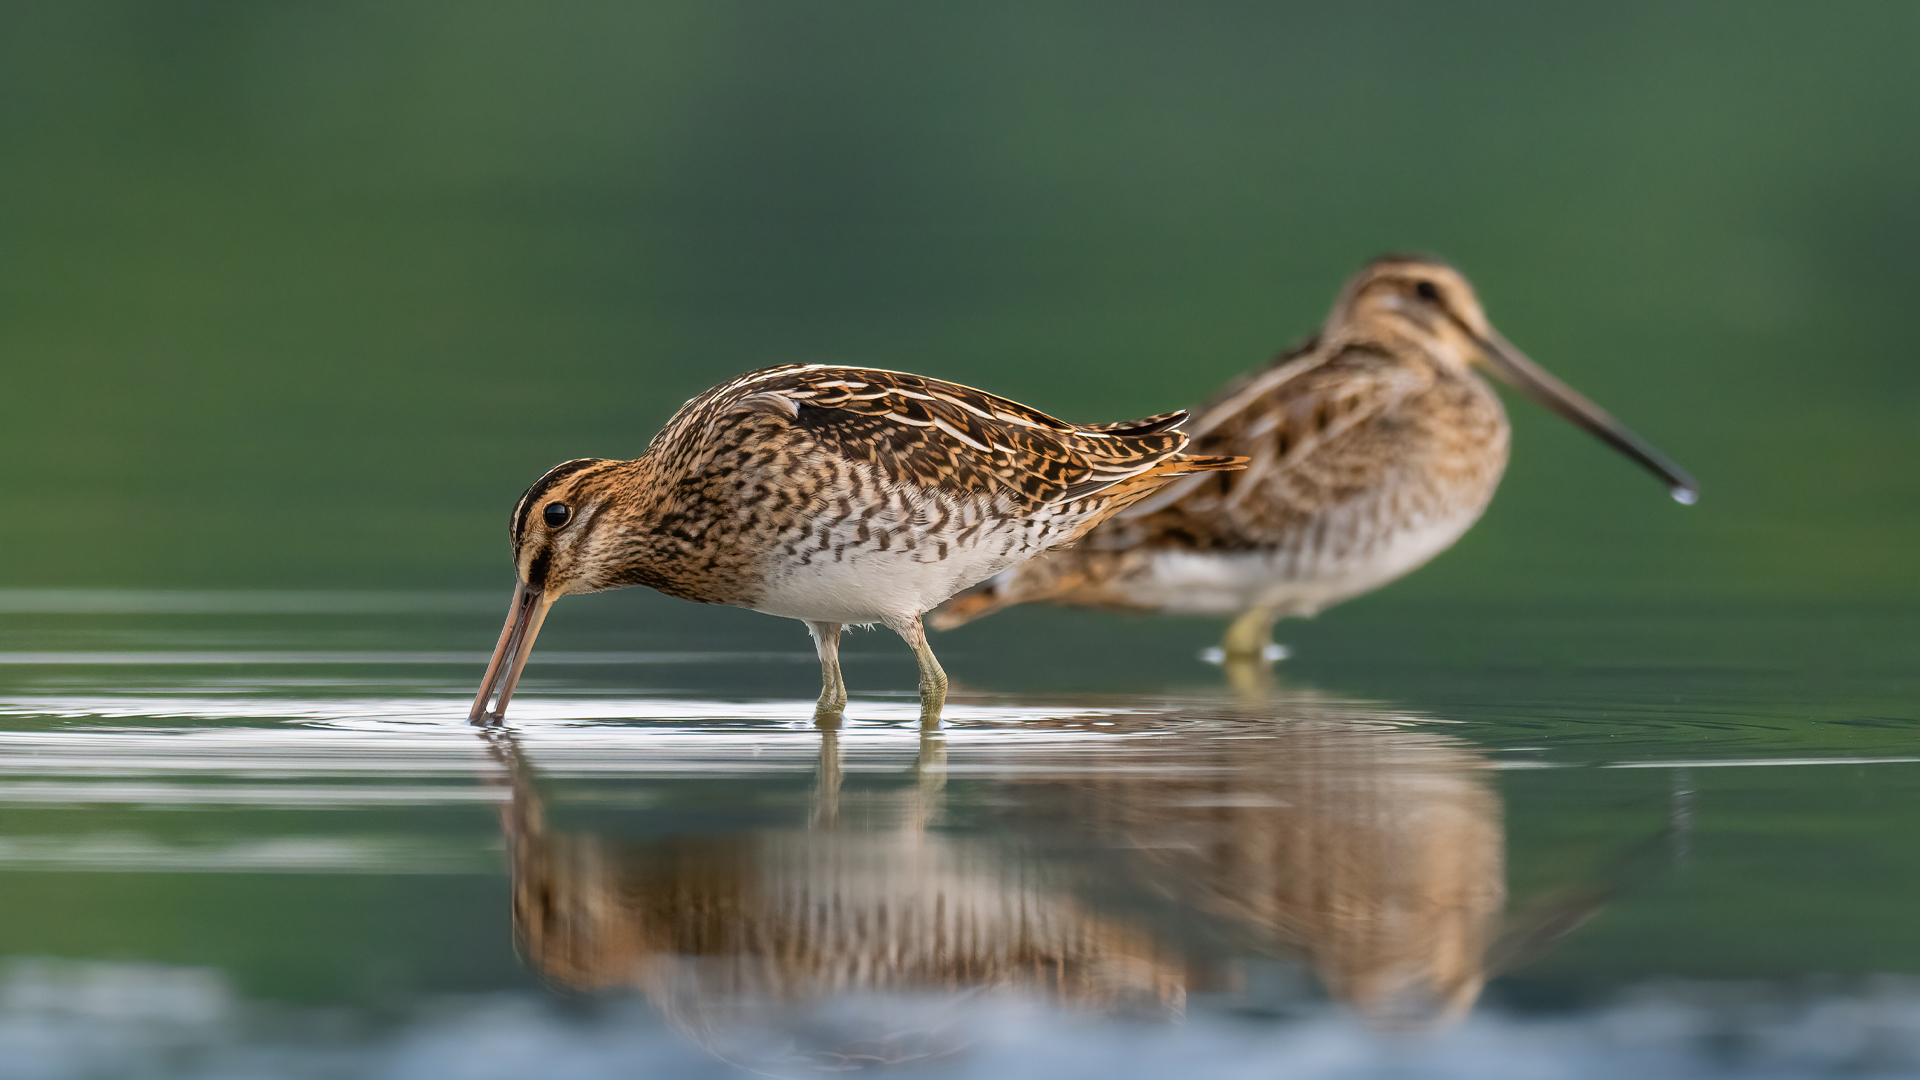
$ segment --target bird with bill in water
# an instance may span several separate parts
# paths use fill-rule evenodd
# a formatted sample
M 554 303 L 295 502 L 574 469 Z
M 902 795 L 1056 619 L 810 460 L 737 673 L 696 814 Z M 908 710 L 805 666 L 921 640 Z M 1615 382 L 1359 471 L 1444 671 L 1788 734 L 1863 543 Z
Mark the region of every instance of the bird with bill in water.
M 1486 509 L 1509 457 L 1509 423 L 1498 397 L 1474 370 L 1485 370 L 1648 469 L 1685 505 L 1697 500 L 1697 483 L 1683 468 L 1517 349 L 1491 325 L 1468 278 L 1448 264 L 1425 257 L 1391 256 L 1375 260 L 1346 283 L 1319 332 L 1268 365 L 1229 384 L 1185 423 L 1195 453 L 1247 458 L 1245 470 L 1182 478 L 1115 515 L 1074 545 L 1010 568 L 934 614 L 931 625 L 946 630 L 1013 605 L 1037 602 L 1150 612 L 1232 616 L 1220 653 L 1231 666 L 1261 662 L 1284 654 L 1271 645 L 1271 628 L 1281 616 L 1307 616 L 1396 580 L 1451 546 Z
M 642 584 L 682 599 L 741 607 L 805 622 L 816 643 L 824 680 L 816 714 L 823 722 L 837 718 L 848 700 L 837 655 L 845 625 L 882 623 L 903 637 L 918 658 L 923 722 L 938 720 L 948 683 L 925 638 L 920 617 L 956 594 L 1048 548 L 1071 542 L 1109 516 L 1186 475 L 1241 467 L 1239 458 L 1187 455 L 1182 411 L 1107 425 L 1072 425 L 1007 399 L 949 382 L 879 369 L 810 364 L 755 370 L 687 401 L 636 460 L 580 458 L 553 467 L 522 495 L 511 515 L 510 532 L 517 581 L 508 617 L 469 714 L 475 724 L 502 720 L 549 607 L 562 596 Z

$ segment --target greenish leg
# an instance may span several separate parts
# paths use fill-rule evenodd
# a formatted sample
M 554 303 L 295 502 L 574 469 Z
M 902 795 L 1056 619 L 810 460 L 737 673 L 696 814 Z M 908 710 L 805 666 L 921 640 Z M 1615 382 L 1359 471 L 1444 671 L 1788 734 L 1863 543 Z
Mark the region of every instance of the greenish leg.
M 1243 658 L 1226 659 L 1222 664 L 1223 672 L 1229 685 L 1243 702 L 1257 703 L 1265 700 L 1275 688 L 1275 678 L 1272 664 L 1264 660 L 1257 661 Z
M 806 624 L 815 641 L 821 665 L 823 686 L 816 708 L 816 722 L 823 725 L 836 724 L 843 712 L 848 700 L 839 660 L 839 645 L 843 624 L 811 621 Z
M 885 619 L 886 625 L 900 635 L 915 653 L 920 673 L 919 690 L 921 701 L 921 724 L 938 726 L 948 688 L 948 680 L 927 642 L 920 615 L 909 616 Z
M 1250 609 L 1237 617 L 1227 630 L 1222 643 L 1225 662 L 1265 662 L 1271 641 L 1271 631 L 1278 617 L 1278 609 L 1264 606 Z

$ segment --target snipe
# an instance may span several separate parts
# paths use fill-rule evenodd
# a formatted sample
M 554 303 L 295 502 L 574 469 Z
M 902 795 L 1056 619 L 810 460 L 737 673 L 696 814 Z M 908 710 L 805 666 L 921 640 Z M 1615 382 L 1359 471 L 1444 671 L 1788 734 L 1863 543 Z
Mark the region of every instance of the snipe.
M 920 616 L 951 596 L 1050 547 L 1070 542 L 1106 518 L 1186 474 L 1239 467 L 1237 458 L 1185 456 L 1188 437 L 1176 429 L 1185 412 L 1115 424 L 1078 427 L 980 390 L 909 374 L 854 367 L 791 365 L 752 372 L 689 400 L 636 460 L 576 459 L 550 469 L 517 502 L 510 525 L 517 584 L 506 623 L 469 715 L 475 723 L 502 719 L 547 611 L 558 597 L 641 584 L 683 599 L 743 607 L 805 622 L 815 639 L 824 674 L 818 717 L 836 718 L 847 701 L 837 649 L 843 625 L 883 623 L 907 641 L 919 661 L 923 721 L 938 719 L 947 680 L 926 642 Z
M 1157 612 L 1235 616 L 1222 645 L 1226 660 L 1242 664 L 1271 656 L 1270 629 L 1280 616 L 1305 616 L 1398 579 L 1452 545 L 1487 507 L 1508 459 L 1509 424 L 1498 398 L 1472 368 L 1482 367 L 1649 469 L 1682 504 L 1696 501 L 1693 477 L 1598 407 L 1525 356 L 1492 327 L 1468 279 L 1448 265 L 1422 257 L 1379 258 L 1347 282 L 1319 333 L 1265 367 L 1228 385 L 1186 424 L 1193 452 L 1248 457 L 1246 470 L 1176 481 L 1091 531 L 1079 544 L 1012 568 L 933 615 L 934 627 L 948 629 L 1015 604 L 1037 601 Z

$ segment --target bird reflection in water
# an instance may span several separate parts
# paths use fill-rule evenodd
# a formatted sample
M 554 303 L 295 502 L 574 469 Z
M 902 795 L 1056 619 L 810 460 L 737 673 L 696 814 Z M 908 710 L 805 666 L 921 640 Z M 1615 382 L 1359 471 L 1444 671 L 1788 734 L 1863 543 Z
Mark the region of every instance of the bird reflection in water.
M 1133 768 L 1083 769 L 1077 774 L 1020 783 L 1029 813 L 1075 824 L 1092 848 L 1119 853 L 1122 878 L 1205 921 L 1212 933 L 1239 954 L 1305 962 L 1328 992 L 1377 1027 L 1422 1026 L 1456 1019 L 1474 1003 L 1486 978 L 1485 961 L 1499 928 L 1505 900 L 1504 836 L 1499 803 L 1482 756 L 1458 740 L 1377 720 L 1355 720 L 1352 708 L 1296 695 L 1284 720 L 1215 720 L 1132 745 Z
M 514 797 L 502 813 L 513 878 L 513 923 L 524 961 L 548 979 L 576 990 L 639 989 L 682 1032 L 725 1061 L 771 1071 L 838 1071 L 945 1058 L 968 1046 L 984 1011 L 1009 1003 L 1041 1001 L 1102 1014 L 1170 1018 L 1184 1005 L 1182 961 L 1141 928 L 1093 910 L 1038 861 L 1009 858 L 991 845 L 926 830 L 942 796 L 940 735 L 924 731 L 915 785 L 889 805 L 863 801 L 860 828 L 840 827 L 838 733 L 825 731 L 809 829 L 761 831 L 628 844 L 597 834 L 550 830 L 524 760 L 505 732 L 488 735 L 507 767 Z
M 1254 716 L 1171 712 L 1022 723 L 1016 740 L 967 731 L 965 806 L 994 827 L 960 833 L 937 828 L 948 800 L 944 735 L 924 729 L 911 783 L 878 793 L 861 784 L 856 813 L 843 814 L 840 732 L 825 729 L 805 825 L 639 842 L 549 827 L 528 763 L 507 731 L 485 733 L 513 791 L 502 813 L 513 878 L 513 923 L 524 961 L 550 981 L 579 991 L 640 990 L 678 1030 L 725 1061 L 780 1074 L 857 1069 L 951 1057 L 980 1035 L 997 1008 L 1171 1021 L 1182 1016 L 1188 991 L 1231 989 L 1249 957 L 1305 963 L 1331 996 L 1376 1028 L 1437 1026 L 1462 1016 L 1477 999 L 1492 964 L 1513 964 L 1582 921 L 1615 892 L 1617 872 L 1557 894 L 1535 912 L 1507 917 L 1502 814 L 1485 759 L 1465 742 L 1417 728 L 1380 708 L 1294 694 Z

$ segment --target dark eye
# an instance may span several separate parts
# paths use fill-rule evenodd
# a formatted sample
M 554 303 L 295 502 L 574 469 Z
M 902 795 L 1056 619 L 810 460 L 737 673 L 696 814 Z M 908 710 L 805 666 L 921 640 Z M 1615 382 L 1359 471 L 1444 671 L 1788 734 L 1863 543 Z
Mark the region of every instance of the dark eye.
M 543 519 L 549 527 L 559 528 L 565 525 L 571 518 L 571 509 L 567 504 L 559 502 L 548 503 L 543 512 Z
M 1436 301 L 1440 298 L 1438 290 L 1433 282 L 1424 280 L 1416 283 L 1414 292 L 1421 298 L 1430 301 Z

